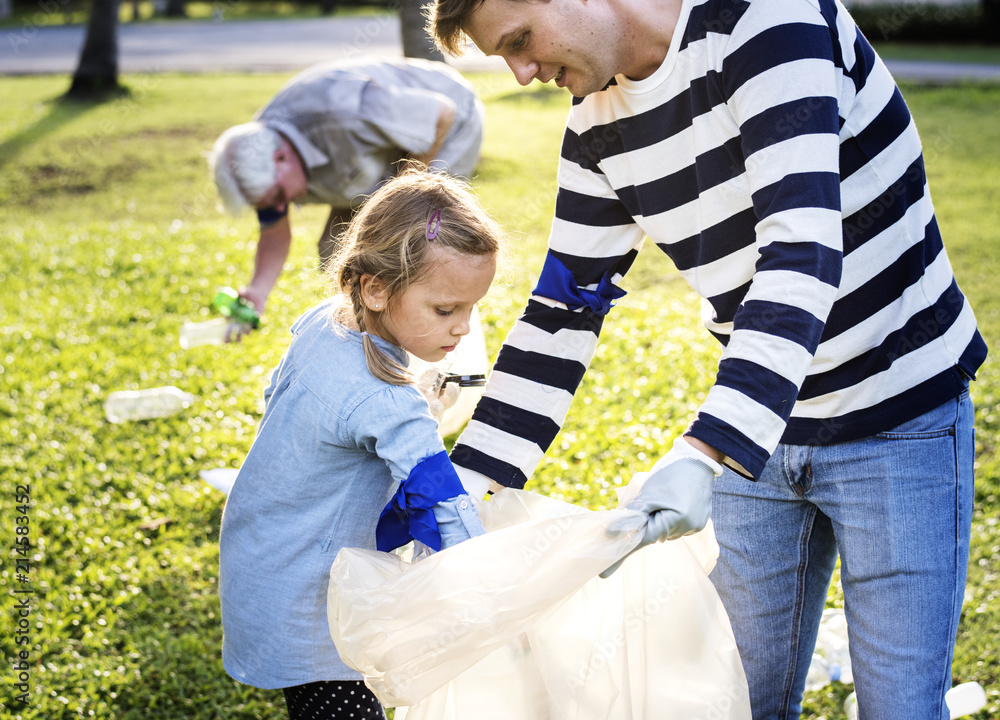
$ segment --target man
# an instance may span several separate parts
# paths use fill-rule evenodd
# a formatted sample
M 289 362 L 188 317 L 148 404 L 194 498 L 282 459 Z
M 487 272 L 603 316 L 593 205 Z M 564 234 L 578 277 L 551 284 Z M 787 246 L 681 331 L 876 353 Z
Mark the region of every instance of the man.
M 239 293 L 262 313 L 290 249 L 291 231 L 288 209 L 291 202 L 329 204 L 332 210 L 319 240 L 320 262 L 325 262 L 335 250 L 338 225 L 348 222 L 352 207 L 398 171 L 401 162 L 414 161 L 463 177 L 471 174 L 479 157 L 484 111 L 471 86 L 454 70 L 441 62 L 402 60 L 356 60 L 319 64 L 295 76 L 249 123 L 230 128 L 215 143 L 210 162 L 223 206 L 235 216 L 245 204 L 255 207 L 261 225 L 253 277 Z
M 987 354 L 971 310 L 955 281 L 936 224 L 915 126 L 891 76 L 837 0 L 439 0 L 430 23 L 440 44 L 454 54 L 468 36 L 485 54 L 502 56 L 521 83 L 553 80 L 575 96 L 563 139 L 555 217 L 538 286 L 501 350 L 482 401 L 451 456 L 468 488 L 523 485 L 557 433 L 594 350 L 603 318 L 622 291 L 616 287 L 648 234 L 704 299 L 705 325 L 725 346 L 714 385 L 683 436 L 654 466 L 631 506 L 648 514 L 645 543 L 695 533 L 712 515 L 722 554 L 711 576 L 728 610 L 747 673 L 755 718 L 796 718 L 832 571 L 839 551 L 858 703 L 863 718 L 948 718 L 944 702 L 965 582 L 973 496 L 973 436 L 968 384 Z

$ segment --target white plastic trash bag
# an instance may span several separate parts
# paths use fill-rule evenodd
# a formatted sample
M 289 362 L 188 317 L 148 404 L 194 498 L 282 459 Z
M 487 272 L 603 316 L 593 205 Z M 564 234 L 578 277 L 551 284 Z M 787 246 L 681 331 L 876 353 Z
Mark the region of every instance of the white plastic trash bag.
M 352 549 L 341 550 L 332 566 L 328 610 L 332 635 L 344 662 L 358 670 L 384 706 L 397 707 L 396 720 L 691 720 L 695 718 L 750 719 L 747 686 L 727 617 L 707 574 L 719 551 L 710 529 L 682 540 L 650 546 L 634 554 L 607 580 L 596 576 L 638 544 L 644 517 L 628 510 L 592 512 L 529 492 L 508 489 L 496 494 L 479 508 L 487 534 L 411 564 L 392 554 Z M 607 532 L 610 526 L 631 528 L 614 537 Z

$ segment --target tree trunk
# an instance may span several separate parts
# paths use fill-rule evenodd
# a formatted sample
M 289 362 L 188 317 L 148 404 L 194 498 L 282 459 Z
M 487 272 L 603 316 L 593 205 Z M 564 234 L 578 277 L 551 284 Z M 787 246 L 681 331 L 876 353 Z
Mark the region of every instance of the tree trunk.
M 425 30 L 426 19 L 423 13 L 423 8 L 426 0 L 400 0 L 400 13 L 402 32 L 403 53 L 405 57 L 443 61 L 444 57 Z
M 186 13 L 184 0 L 167 0 L 165 12 L 165 17 L 186 17 Z
M 1000 0 L 982 0 L 983 22 L 983 39 L 989 43 L 1000 43 Z
M 0 0 L 0 20 L 9 18 L 12 13 L 12 0 Z
M 118 83 L 118 56 L 117 33 L 119 0 L 93 0 L 85 41 L 67 98 L 86 100 L 98 99 L 113 94 L 119 94 L 125 89 Z

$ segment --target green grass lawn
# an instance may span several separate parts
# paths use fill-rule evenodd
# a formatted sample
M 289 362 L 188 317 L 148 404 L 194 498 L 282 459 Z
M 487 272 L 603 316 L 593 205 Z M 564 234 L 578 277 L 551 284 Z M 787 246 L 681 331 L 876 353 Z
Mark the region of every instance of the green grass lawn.
M 69 83 L 65 77 L 0 78 L 0 348 L 0 524 L 7 555 L 0 577 L 6 612 L 0 616 L 0 645 L 5 656 L 0 718 L 69 719 L 283 718 L 281 694 L 238 685 L 221 668 L 217 588 L 218 530 L 224 498 L 197 477 L 201 469 L 239 466 L 254 436 L 265 380 L 286 346 L 290 322 L 327 292 L 315 268 L 315 237 L 326 214 L 320 207 L 295 210 L 293 251 L 260 331 L 239 345 L 180 350 L 177 330 L 187 320 L 205 319 L 215 287 L 243 283 L 251 271 L 256 222 L 248 215 L 234 222 L 218 214 L 203 155 L 223 128 L 246 120 L 289 76 L 126 76 L 133 95 L 95 108 L 56 102 Z M 533 489 L 596 509 L 614 506 L 614 490 L 661 453 L 688 421 L 710 384 L 719 349 L 697 321 L 698 302 L 663 258 L 650 248 L 623 283 L 629 292 L 607 323 L 598 354 L 564 428 L 531 484 Z M 952 261 L 992 348 L 1000 341 L 1000 297 L 996 284 L 1000 243 L 1000 87 L 903 88 L 925 139 L 931 184 Z M 484 203 L 510 231 L 516 263 L 510 279 L 483 308 L 488 341 L 494 353 L 537 276 L 554 201 L 555 164 L 569 97 L 548 87 L 519 88 L 507 75 L 473 75 L 489 114 L 484 158 L 475 183 Z M 991 694 L 984 720 L 1000 713 L 1000 664 L 998 660 L 1000 520 L 996 497 L 1000 486 L 1000 372 L 990 362 L 972 389 L 978 406 L 979 467 L 969 584 L 955 659 L 955 682 L 979 680 Z M 117 425 L 105 421 L 101 402 L 110 391 L 172 384 L 199 396 L 191 408 L 173 418 Z M 839 719 L 848 687 L 835 685 L 810 696 L 805 717 Z M 18 577 L 13 550 L 18 527 L 26 527 L 31 544 L 29 569 Z M 31 696 L 26 708 L 14 700 L 19 651 L 29 669 Z M 26 626 L 16 624 L 15 601 L 27 597 L 31 611 Z M 17 500 L 18 486 L 30 486 L 30 505 Z

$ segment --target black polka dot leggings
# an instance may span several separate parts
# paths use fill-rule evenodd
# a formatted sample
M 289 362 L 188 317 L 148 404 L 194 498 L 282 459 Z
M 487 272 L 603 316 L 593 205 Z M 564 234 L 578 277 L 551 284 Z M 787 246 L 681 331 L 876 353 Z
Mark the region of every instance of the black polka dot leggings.
M 376 697 L 362 682 L 346 681 L 320 681 L 283 689 L 290 720 L 384 720 L 385 716 L 382 708 Z

